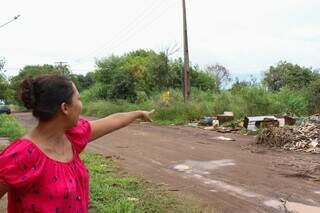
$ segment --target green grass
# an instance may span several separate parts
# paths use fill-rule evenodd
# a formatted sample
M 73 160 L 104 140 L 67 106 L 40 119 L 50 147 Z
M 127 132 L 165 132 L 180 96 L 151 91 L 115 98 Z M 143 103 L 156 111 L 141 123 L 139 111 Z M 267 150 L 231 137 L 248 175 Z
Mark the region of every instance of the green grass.
M 183 98 L 179 91 L 174 90 L 170 90 L 171 96 L 166 104 L 160 94 L 156 94 L 148 100 L 141 103 L 130 103 L 124 100 L 110 101 L 103 100 L 93 101 L 84 101 L 84 105 L 83 112 L 86 115 L 101 117 L 110 115 L 114 113 L 121 112 L 125 112 L 137 110 L 150 110 L 155 109 L 155 113 L 153 115 L 153 119 L 155 123 L 167 125 L 168 124 L 181 124 L 193 121 L 198 119 L 203 116 L 210 116 L 214 115 L 214 104 L 212 95 L 203 92 L 197 91 L 198 95 L 196 95 L 197 97 L 191 100 L 186 104 L 184 103 Z
M 19 137 L 20 137 L 26 133 L 26 129 L 21 126 L 16 120 L 15 118 L 10 115 L 0 115 L 0 136 L 3 137 L 7 137 L 11 140 L 13 140 Z
M 196 212 L 202 212 L 194 205 L 168 194 L 164 189 L 149 184 L 138 178 L 125 176 L 120 174 L 119 170 L 115 164 L 111 159 L 107 159 L 100 155 L 88 153 L 84 153 L 81 157 L 89 169 L 91 181 L 90 182 L 90 212 L 113 213 L 143 213 L 148 212 L 152 213 L 175 212 L 187 213 Z

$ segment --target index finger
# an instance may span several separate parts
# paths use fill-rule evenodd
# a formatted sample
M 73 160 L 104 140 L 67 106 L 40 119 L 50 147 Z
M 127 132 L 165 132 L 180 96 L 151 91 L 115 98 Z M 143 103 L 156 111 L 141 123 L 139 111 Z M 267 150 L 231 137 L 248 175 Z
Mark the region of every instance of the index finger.
M 151 114 L 155 112 L 155 109 L 152 109 L 149 113 Z

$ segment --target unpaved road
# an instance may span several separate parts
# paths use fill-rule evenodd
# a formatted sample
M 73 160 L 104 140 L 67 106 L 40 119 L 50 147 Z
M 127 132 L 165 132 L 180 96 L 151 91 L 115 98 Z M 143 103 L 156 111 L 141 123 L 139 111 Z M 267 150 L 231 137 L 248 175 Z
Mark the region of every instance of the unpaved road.
M 255 139 L 251 136 L 242 136 L 234 134 L 223 134 L 194 128 L 170 126 L 159 126 L 147 124 L 133 124 L 128 127 L 101 138 L 88 146 L 87 150 L 107 156 L 113 156 L 129 174 L 139 176 L 154 183 L 162 184 L 173 193 L 179 193 L 192 196 L 204 206 L 211 207 L 217 212 L 246 212 L 286 212 L 279 199 L 289 200 L 286 205 L 289 210 L 297 210 L 308 213 L 320 212 L 320 193 L 319 170 L 312 173 L 310 169 L 320 165 L 319 155 L 315 155 L 303 153 L 294 153 L 274 151 L 254 146 L 247 146 Z M 30 129 L 35 123 L 30 114 L 16 114 L 15 116 Z M 222 141 L 214 138 L 220 136 L 234 138 L 236 141 Z M 301 174 L 306 171 L 311 172 Z

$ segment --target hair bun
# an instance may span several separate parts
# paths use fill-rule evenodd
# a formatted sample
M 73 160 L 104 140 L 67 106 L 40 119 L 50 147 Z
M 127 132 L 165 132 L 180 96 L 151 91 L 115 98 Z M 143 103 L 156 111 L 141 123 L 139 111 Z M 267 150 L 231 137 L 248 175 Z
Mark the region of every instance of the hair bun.
M 35 105 L 35 100 L 34 87 L 35 81 L 31 76 L 27 78 L 21 83 L 21 100 L 23 101 L 24 105 L 27 109 L 34 109 Z

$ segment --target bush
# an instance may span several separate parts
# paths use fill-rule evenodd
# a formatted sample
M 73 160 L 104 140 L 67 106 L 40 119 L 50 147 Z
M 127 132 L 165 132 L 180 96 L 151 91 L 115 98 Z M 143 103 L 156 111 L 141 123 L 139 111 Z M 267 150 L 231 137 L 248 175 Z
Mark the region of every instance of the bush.
M 308 102 L 307 95 L 305 90 L 295 91 L 292 90 L 286 87 L 284 87 L 278 92 L 271 95 L 271 100 L 272 104 L 270 106 L 272 112 L 275 113 L 284 113 L 299 116 L 304 116 L 308 114 Z
M 105 100 L 110 99 L 124 99 L 133 102 L 141 102 L 141 94 L 144 93 L 148 96 L 155 92 L 159 92 L 171 88 L 181 88 L 182 82 L 182 76 L 183 64 L 182 59 L 170 60 L 164 52 L 157 53 L 151 50 L 137 50 L 121 56 L 112 56 L 98 60 L 97 62 L 96 77 L 97 81 L 107 86 L 105 92 L 106 96 Z M 217 89 L 216 80 L 207 73 L 203 72 L 198 66 L 190 65 L 190 77 L 191 85 L 205 91 L 212 91 Z
M 320 113 L 320 79 L 316 79 L 318 80 L 313 81 L 307 90 L 308 105 L 309 113 L 311 114 Z
M 107 116 L 114 113 L 120 112 L 124 112 L 138 110 L 149 110 L 154 109 L 156 110 L 154 114 L 153 118 L 156 123 L 165 124 L 181 124 L 196 120 L 206 115 L 210 116 L 214 115 L 213 106 L 213 102 L 205 101 L 205 99 L 210 96 L 209 94 L 196 89 L 195 91 L 199 96 L 191 100 L 186 105 L 183 101 L 182 91 L 178 90 L 170 90 L 165 92 L 165 93 L 169 92 L 170 96 L 167 104 L 164 103 L 163 96 L 164 93 L 156 93 L 148 100 L 144 102 L 140 103 L 131 103 L 125 100 L 109 101 L 104 100 L 84 102 L 84 106 L 83 111 L 84 114 L 96 116 L 100 117 Z
M 97 101 L 98 100 L 107 98 L 107 92 L 106 94 L 107 88 L 104 84 L 100 83 L 95 83 L 93 86 L 88 89 L 81 92 L 81 99 L 85 102 Z
M 24 135 L 26 133 L 26 129 L 25 129 L 17 122 L 15 118 L 9 115 L 0 115 L 0 136 L 7 137 L 11 140 L 13 140 Z
M 246 116 L 251 116 L 279 114 L 284 113 L 299 116 L 304 116 L 308 114 L 308 108 L 311 102 L 315 110 L 320 105 L 316 102 L 320 100 L 316 88 L 317 84 L 314 84 L 313 90 L 315 94 L 309 95 L 309 90 L 294 91 L 284 87 L 280 91 L 273 93 L 269 92 L 263 87 L 259 85 L 241 87 L 239 90 L 235 90 L 216 92 L 205 92 L 196 88 L 192 88 L 191 95 L 191 100 L 184 104 L 183 96 L 181 90 L 170 89 L 161 93 L 153 93 L 148 100 L 132 103 L 124 100 L 120 101 L 90 101 L 85 104 L 84 111 L 87 115 L 104 116 L 119 112 L 123 112 L 135 110 L 147 110 L 156 109 L 153 116 L 155 122 L 162 124 L 182 124 L 199 119 L 205 116 L 214 116 L 225 111 L 232 111 L 237 119 Z M 320 87 L 320 82 L 318 86 Z
M 224 111 L 230 111 L 234 112 L 236 119 L 248 115 L 262 115 L 272 113 L 269 106 L 271 105 L 270 94 L 263 87 L 256 85 L 252 86 L 241 87 L 239 90 L 224 91 L 217 95 L 216 100 L 215 107 L 215 111 L 221 113 Z

